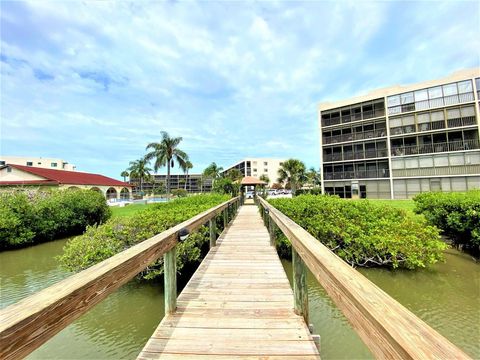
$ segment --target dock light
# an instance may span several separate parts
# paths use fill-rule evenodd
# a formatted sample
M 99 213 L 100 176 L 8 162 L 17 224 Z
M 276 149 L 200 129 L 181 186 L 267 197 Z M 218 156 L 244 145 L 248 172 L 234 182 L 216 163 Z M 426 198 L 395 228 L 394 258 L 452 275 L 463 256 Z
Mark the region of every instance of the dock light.
M 182 242 L 186 240 L 188 238 L 189 234 L 189 232 L 187 228 L 182 228 L 178 233 L 178 240 Z
M 267 208 L 265 208 L 265 213 L 268 214 L 269 214 L 269 209 Z

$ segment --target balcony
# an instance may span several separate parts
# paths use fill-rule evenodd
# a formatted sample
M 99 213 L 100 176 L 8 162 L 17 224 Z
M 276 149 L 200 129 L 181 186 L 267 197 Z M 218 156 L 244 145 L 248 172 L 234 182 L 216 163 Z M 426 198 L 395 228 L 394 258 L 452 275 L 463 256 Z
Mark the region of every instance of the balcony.
M 352 179 L 375 178 L 389 178 L 389 169 L 377 169 L 375 170 L 357 170 L 353 171 L 333 172 L 328 172 L 324 173 L 324 180 L 347 180 Z
M 394 169 L 392 172 L 393 177 L 407 177 L 428 176 L 449 175 L 480 174 L 480 165 L 476 164 L 477 165 L 467 165 L 451 166 L 433 167 L 423 168 L 401 169 Z
M 426 109 L 452 105 L 474 101 L 474 96 L 473 92 L 468 92 L 470 93 L 465 93 L 456 95 L 452 95 L 428 100 L 418 101 L 414 103 L 390 107 L 388 109 L 388 114 L 391 115 L 407 112 L 414 111 L 426 110 Z
M 392 156 L 401 156 L 422 154 L 455 151 L 461 151 L 468 150 L 479 149 L 479 141 L 476 139 L 471 139 L 469 140 L 456 141 L 448 142 L 427 144 L 407 146 L 392 147 Z
M 323 137 L 323 144 L 333 144 L 337 143 L 353 141 L 367 139 L 382 137 L 386 136 L 386 129 L 379 129 L 377 130 L 369 131 L 365 132 L 353 133 L 337 135 L 329 137 Z
M 324 154 L 323 159 L 324 162 L 343 161 L 355 159 L 357 160 L 364 159 L 379 158 L 388 156 L 388 149 L 369 149 L 365 151 L 357 151 L 351 152 L 353 151 L 343 152 L 343 158 L 341 153 L 329 154 Z

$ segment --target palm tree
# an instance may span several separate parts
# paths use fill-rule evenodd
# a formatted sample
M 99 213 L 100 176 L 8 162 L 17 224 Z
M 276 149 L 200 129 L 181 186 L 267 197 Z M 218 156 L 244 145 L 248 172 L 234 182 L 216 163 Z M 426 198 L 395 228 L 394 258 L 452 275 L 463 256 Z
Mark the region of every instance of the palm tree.
M 312 186 L 315 188 L 315 187 L 320 185 L 321 183 L 320 173 L 314 167 L 310 167 L 307 174 L 308 179 Z
M 187 184 L 188 180 L 189 170 L 193 168 L 193 164 L 189 161 L 186 161 L 185 166 L 185 171 L 186 175 L 185 182 L 185 190 L 187 190 Z
M 223 167 L 218 167 L 215 162 L 213 162 L 204 170 L 203 174 L 204 176 L 212 178 L 212 189 L 214 184 L 215 179 L 217 179 L 221 177 L 221 172 L 223 171 Z
M 188 155 L 183 151 L 177 148 L 183 137 L 171 138 L 166 131 L 161 131 L 162 140 L 158 143 L 151 143 L 147 145 L 146 150 L 151 149 L 153 150 L 146 155 L 147 160 L 155 159 L 154 170 L 157 171 L 163 166 L 167 165 L 167 179 L 166 183 L 167 193 L 167 198 L 170 196 L 170 170 L 174 165 L 176 161 L 182 170 L 185 170 L 186 164 L 188 160 Z
M 259 177 L 259 180 L 264 181 L 267 185 L 267 187 L 270 182 L 270 180 L 268 176 L 269 175 L 263 174 Z
M 143 194 L 143 180 L 148 177 L 152 175 L 149 172 L 153 170 L 147 166 L 148 160 L 145 158 L 141 158 L 141 159 L 134 161 L 129 162 L 130 166 L 127 170 L 130 171 L 130 176 L 131 178 L 135 178 L 140 180 L 140 190 Z
M 231 169 L 227 172 L 227 177 L 233 181 L 241 180 L 243 177 L 243 175 L 241 171 L 235 168 Z
M 283 183 L 285 182 L 290 184 L 293 196 L 296 192 L 296 191 L 302 184 L 306 179 L 306 173 L 305 175 L 306 168 L 304 163 L 299 160 L 295 159 L 289 159 L 284 162 L 281 166 L 278 171 L 278 182 Z
M 126 182 L 126 177 L 129 177 L 130 175 L 128 171 L 126 170 L 125 170 L 121 172 L 120 176 L 124 178 L 124 182 Z

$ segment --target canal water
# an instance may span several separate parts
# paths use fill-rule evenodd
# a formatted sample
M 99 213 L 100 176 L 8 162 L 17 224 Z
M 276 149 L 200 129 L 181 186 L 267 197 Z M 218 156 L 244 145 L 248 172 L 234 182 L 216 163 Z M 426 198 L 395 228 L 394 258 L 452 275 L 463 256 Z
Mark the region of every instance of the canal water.
M 480 358 L 480 265 L 474 262 L 470 257 L 455 250 L 447 250 L 446 263 L 438 264 L 427 270 L 413 271 L 391 271 L 380 269 L 360 269 L 363 274 L 458 346 L 475 358 Z M 120 359 L 135 358 L 164 315 L 162 287 L 157 283 L 142 283 L 132 280 L 30 355 L 30 359 Z M 68 276 L 68 272 L 60 269 L 54 257 L 61 253 L 66 240 L 59 240 L 24 249 L 0 253 L 1 300 L 0 307 L 5 307 Z M 340 312 L 334 305 L 310 273 L 308 279 L 311 322 L 321 337 L 321 353 L 323 359 L 368 359 L 373 357 Z M 291 263 L 283 261 L 286 272 L 291 277 Z

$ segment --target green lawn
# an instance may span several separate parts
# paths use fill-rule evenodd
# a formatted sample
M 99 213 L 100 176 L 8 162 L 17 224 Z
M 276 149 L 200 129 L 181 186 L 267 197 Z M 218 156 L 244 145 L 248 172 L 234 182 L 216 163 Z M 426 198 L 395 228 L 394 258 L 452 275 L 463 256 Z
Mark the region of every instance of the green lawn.
M 146 209 L 155 204 L 131 204 L 124 207 L 120 207 L 116 206 L 111 207 L 112 213 L 112 218 L 119 217 L 127 217 L 133 215 L 133 214 Z
M 367 199 L 370 201 L 379 204 L 383 204 L 388 205 L 394 207 L 403 209 L 411 213 L 413 213 L 413 211 L 415 204 L 413 200 L 387 200 Z M 363 200 L 358 200 L 361 201 Z

